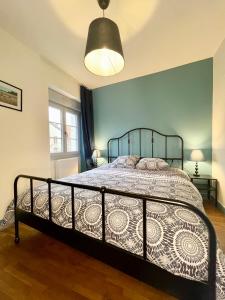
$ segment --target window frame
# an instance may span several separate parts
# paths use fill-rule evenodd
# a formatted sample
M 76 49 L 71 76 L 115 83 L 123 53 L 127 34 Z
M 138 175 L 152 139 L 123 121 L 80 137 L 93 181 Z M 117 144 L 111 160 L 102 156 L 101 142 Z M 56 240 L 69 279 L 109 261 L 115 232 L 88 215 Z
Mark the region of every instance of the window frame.
M 79 157 L 80 155 L 80 111 L 70 108 L 54 102 L 53 101 L 49 101 L 48 109 L 50 107 L 52 107 L 60 110 L 61 114 L 61 118 L 62 124 L 61 122 L 62 128 L 62 146 L 63 152 L 51 153 L 50 150 L 50 129 L 49 132 L 49 150 L 52 161 L 53 160 L 61 159 L 66 158 Z M 78 150 L 69 152 L 67 150 L 67 143 L 66 124 L 66 112 L 74 113 L 77 117 L 77 121 L 78 127 L 77 131 L 78 141 Z M 50 122 L 49 117 L 49 113 L 48 115 L 48 126 Z

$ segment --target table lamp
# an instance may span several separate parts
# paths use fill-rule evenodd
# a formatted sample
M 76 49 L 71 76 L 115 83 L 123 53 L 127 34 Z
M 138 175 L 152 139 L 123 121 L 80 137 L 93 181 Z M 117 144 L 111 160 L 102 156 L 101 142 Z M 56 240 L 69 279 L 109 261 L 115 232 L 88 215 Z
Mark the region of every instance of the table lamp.
M 198 172 L 198 162 L 202 161 L 204 160 L 204 156 L 202 151 L 200 150 L 194 149 L 196 150 L 192 150 L 191 155 L 191 160 L 196 162 L 195 167 L 195 174 L 194 172 L 193 176 L 198 177 L 201 175 Z
M 92 154 L 92 158 L 95 165 L 97 168 L 97 158 L 101 157 L 100 156 L 100 150 L 96 149 L 94 149 Z

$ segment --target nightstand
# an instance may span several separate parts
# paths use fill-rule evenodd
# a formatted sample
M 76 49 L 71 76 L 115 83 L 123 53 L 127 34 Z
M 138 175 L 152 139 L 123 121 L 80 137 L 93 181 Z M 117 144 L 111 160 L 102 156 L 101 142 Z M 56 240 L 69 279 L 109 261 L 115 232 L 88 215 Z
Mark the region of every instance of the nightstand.
M 200 175 L 200 177 L 196 177 L 192 175 L 189 175 L 190 178 L 192 183 L 193 183 L 202 195 L 203 196 L 204 196 L 206 192 L 207 196 L 207 197 L 210 201 L 212 197 L 213 198 L 215 202 L 215 206 L 217 207 L 217 179 L 209 175 Z

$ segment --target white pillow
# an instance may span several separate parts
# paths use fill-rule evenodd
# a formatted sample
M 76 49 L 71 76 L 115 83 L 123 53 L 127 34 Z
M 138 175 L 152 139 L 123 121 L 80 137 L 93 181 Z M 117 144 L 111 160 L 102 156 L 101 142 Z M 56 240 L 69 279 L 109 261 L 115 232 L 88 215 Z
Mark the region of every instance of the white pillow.
M 167 162 L 162 159 L 158 158 L 142 158 L 138 163 L 136 166 L 137 169 L 144 170 L 162 170 L 168 167 L 169 166 Z
M 118 158 L 111 163 L 111 167 L 114 168 L 123 168 L 134 169 L 136 165 L 140 158 L 141 157 L 135 156 L 119 156 Z

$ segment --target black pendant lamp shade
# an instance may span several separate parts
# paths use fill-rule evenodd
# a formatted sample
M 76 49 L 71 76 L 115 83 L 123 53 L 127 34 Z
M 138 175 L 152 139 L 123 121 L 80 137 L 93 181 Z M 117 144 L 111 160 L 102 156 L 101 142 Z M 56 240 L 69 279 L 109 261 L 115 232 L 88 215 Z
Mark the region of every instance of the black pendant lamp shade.
M 85 65 L 89 71 L 97 75 L 104 76 L 109 76 L 118 73 L 123 69 L 124 65 L 124 60 L 122 47 L 119 30 L 117 24 L 111 20 L 105 17 L 101 17 L 96 19 L 92 21 L 89 27 L 88 37 L 86 46 L 85 57 Z

